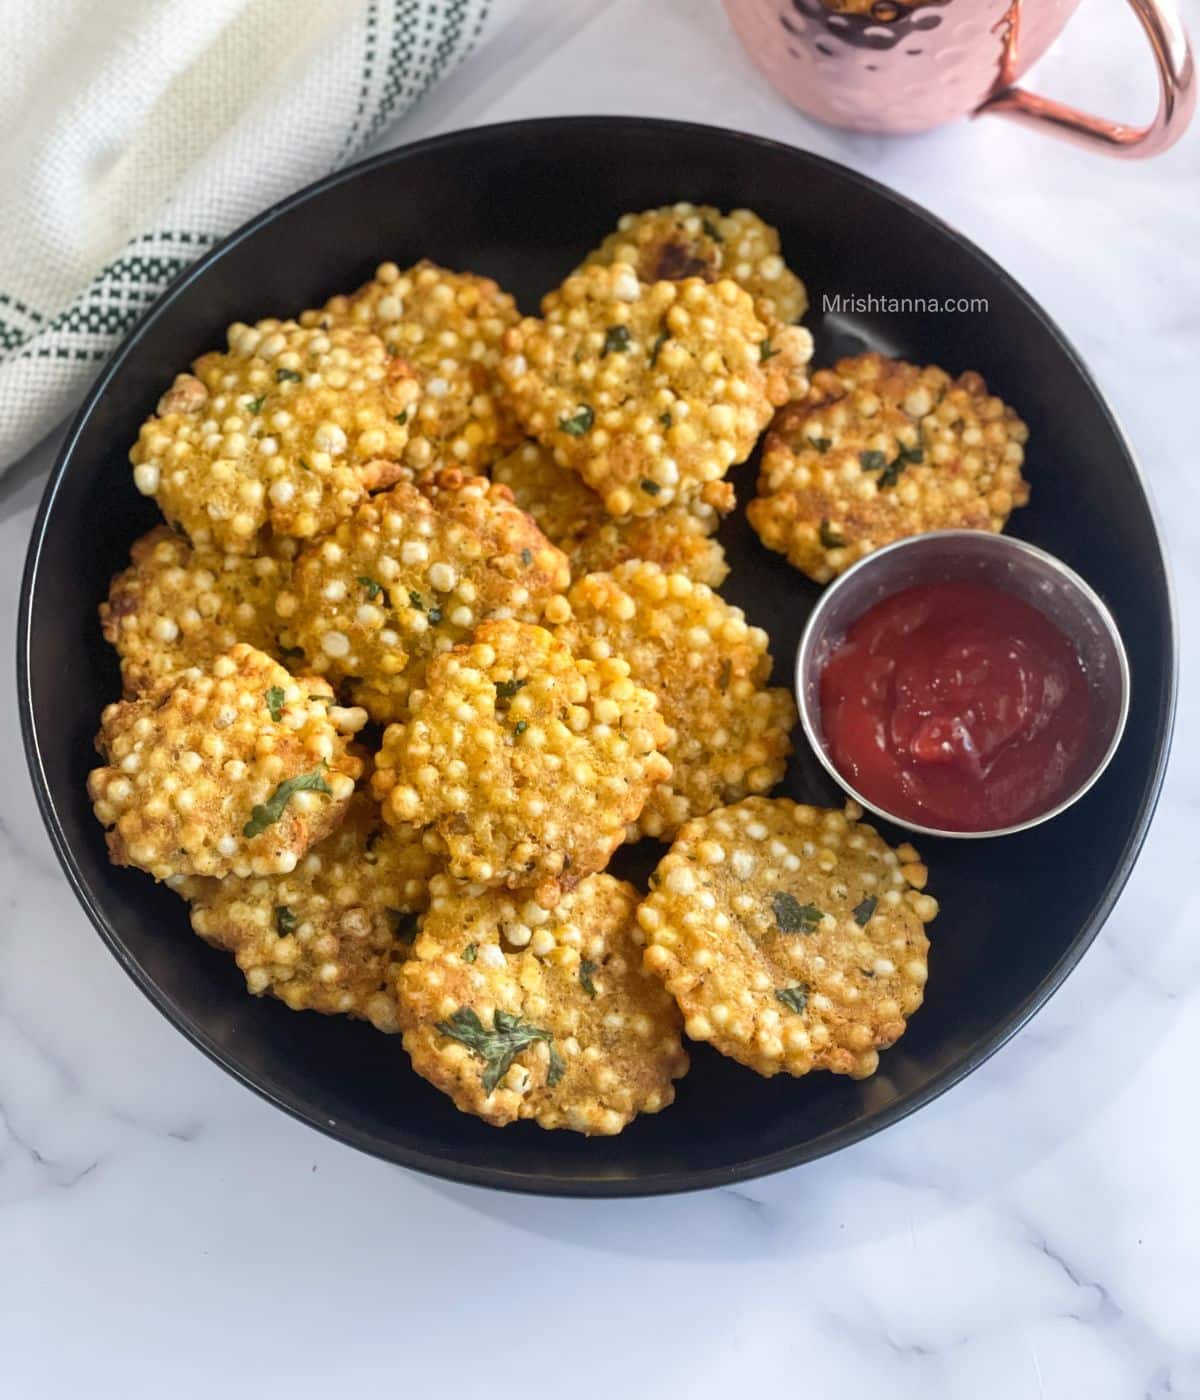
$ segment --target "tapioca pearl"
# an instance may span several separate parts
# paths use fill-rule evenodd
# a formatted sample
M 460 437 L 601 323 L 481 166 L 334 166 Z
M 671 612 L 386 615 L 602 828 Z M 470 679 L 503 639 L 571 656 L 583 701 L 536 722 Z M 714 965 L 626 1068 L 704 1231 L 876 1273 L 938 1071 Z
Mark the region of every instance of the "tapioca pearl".
M 159 488 L 161 477 L 160 467 L 154 462 L 145 462 L 135 466 L 133 475 L 136 488 L 142 495 L 147 496 L 155 494 Z
M 730 859 L 730 865 L 735 876 L 742 880 L 747 879 L 752 875 L 756 865 L 754 857 L 750 852 L 744 849 L 736 849 Z M 735 907 L 738 899 L 749 898 L 745 896 L 735 897 Z
M 690 1039 L 704 1041 L 711 1038 L 713 1031 L 713 1027 L 708 1017 L 702 1013 L 695 1013 L 685 1019 L 685 1030 Z
M 333 659 L 341 659 L 349 655 L 351 648 L 351 642 L 344 632 L 334 629 L 324 633 L 320 641 L 321 648 L 327 656 Z

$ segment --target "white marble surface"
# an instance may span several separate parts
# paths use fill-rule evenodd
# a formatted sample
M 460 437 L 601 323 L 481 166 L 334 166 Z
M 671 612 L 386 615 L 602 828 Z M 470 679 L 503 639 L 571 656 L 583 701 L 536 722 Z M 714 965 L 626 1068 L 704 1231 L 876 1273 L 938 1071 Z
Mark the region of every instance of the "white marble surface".
M 1080 346 L 1139 447 L 1164 519 L 1179 596 L 1184 648 L 1180 731 L 1162 805 L 1141 862 L 1108 926 L 1054 1002 L 984 1069 L 917 1116 L 836 1158 L 751 1185 L 688 1198 L 591 1204 L 507 1197 L 442 1185 L 372 1161 L 300 1127 L 233 1083 L 174 1032 L 118 969 L 69 894 L 41 830 L 20 752 L 11 683 L 0 693 L 0 917 L 0 1396 L 39 1397 L 326 1396 L 332 1387 L 418 1395 L 565 1391 L 578 1397 L 788 1392 L 851 1397 L 1105 1400 L 1200 1395 L 1200 1219 L 1195 1182 L 1200 1140 L 1191 1056 L 1200 1025 L 1200 942 L 1190 920 L 1188 844 L 1200 801 L 1200 741 L 1192 727 L 1200 603 L 1200 488 L 1194 422 L 1200 334 L 1200 131 L 1160 162 L 1130 167 L 1088 158 L 990 119 L 899 144 L 816 129 L 780 102 L 735 48 L 715 0 L 530 0 L 484 52 L 387 140 L 509 117 L 613 110 L 724 122 L 825 153 L 886 181 L 962 228 L 1025 284 Z M 1075 27 L 1036 72 L 1040 87 L 1137 117 L 1152 95 L 1134 26 L 1117 0 L 1085 0 Z M 18 571 L 53 442 L 0 485 L 0 655 L 12 658 Z

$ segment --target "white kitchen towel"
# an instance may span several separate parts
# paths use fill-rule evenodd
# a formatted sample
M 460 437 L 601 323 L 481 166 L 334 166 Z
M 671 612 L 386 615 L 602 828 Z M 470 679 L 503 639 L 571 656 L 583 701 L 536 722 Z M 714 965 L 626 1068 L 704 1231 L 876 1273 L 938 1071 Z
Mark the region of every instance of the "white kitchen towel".
M 71 411 L 117 341 L 176 274 L 233 228 L 284 195 L 350 161 L 386 123 L 410 106 L 466 56 L 503 0 L 0 0 L 0 472 Z

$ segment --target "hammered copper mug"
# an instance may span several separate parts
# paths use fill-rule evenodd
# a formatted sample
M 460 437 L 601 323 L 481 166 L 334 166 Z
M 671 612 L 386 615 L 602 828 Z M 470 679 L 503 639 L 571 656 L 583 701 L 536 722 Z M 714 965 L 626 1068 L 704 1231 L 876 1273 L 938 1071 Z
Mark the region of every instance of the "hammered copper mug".
M 1194 64 L 1187 36 L 1170 0 L 1129 0 L 1149 40 L 1160 82 L 1159 109 L 1148 126 L 1140 128 L 1097 117 L 1014 86 L 1063 29 L 1081 0 L 723 0 L 734 27 L 756 64 L 797 108 L 824 122 L 865 132 L 898 133 L 921 131 L 961 116 L 997 113 L 1112 155 L 1134 158 L 1159 154 L 1180 138 L 1192 115 L 1196 99 Z

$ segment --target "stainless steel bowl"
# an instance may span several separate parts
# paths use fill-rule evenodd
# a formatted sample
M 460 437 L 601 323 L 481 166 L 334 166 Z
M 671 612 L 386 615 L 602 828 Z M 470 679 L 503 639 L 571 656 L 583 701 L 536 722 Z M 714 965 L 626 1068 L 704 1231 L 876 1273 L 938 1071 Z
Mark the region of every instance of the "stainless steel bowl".
M 800 716 L 805 735 L 826 770 L 859 804 L 894 824 L 922 834 L 963 839 L 1008 835 L 1046 822 L 1077 802 L 1103 773 L 1120 743 L 1129 707 L 1130 673 L 1125 648 L 1111 613 L 1093 589 L 1061 560 L 1034 546 L 1012 537 L 977 531 L 953 530 L 929 533 L 896 542 L 865 557 L 826 588 L 808 620 L 797 651 L 795 682 Z M 919 825 L 881 807 L 852 786 L 832 761 L 822 728 L 819 691 L 820 675 L 830 654 L 843 639 L 850 626 L 876 603 L 911 586 L 961 579 L 1000 588 L 1037 608 L 1067 636 L 1080 656 L 1093 696 L 1093 728 L 1085 774 L 1077 787 L 1049 809 L 1018 824 L 992 830 L 963 832 Z

